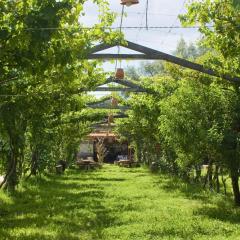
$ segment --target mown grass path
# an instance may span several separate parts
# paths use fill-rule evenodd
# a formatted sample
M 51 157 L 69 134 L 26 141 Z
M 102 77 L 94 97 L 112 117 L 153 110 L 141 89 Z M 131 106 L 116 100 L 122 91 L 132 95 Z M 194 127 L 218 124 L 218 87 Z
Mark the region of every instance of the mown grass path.
M 48 240 L 73 240 L 77 239 L 84 240 L 96 240 L 100 239 L 109 240 L 182 239 L 240 239 L 240 211 L 233 208 L 223 196 L 210 195 L 190 186 L 165 176 L 152 175 L 145 169 L 126 169 L 115 166 L 105 165 L 101 170 L 89 172 L 69 171 L 62 176 L 43 178 L 37 181 L 32 179 L 30 183 L 25 183 L 14 197 L 10 197 L 1 192 L 0 197 L 0 239 Z

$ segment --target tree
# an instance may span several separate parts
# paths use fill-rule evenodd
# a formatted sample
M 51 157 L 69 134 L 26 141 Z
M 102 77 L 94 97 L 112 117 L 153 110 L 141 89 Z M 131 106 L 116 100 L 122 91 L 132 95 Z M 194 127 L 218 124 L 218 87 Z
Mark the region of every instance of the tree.
M 161 74 L 162 73 L 164 69 L 162 61 L 154 61 L 152 62 L 141 62 L 140 69 L 139 68 L 140 73 L 144 76 L 147 76 L 152 77 L 158 74 Z
M 181 38 L 178 43 L 176 49 L 173 53 L 175 55 L 181 58 L 187 59 L 191 59 L 194 60 L 198 57 L 202 55 L 203 55 L 203 49 L 202 49 L 198 46 L 192 43 L 188 44 L 187 43 L 183 38 Z
M 133 66 L 128 66 L 125 71 L 126 75 L 126 77 L 131 79 L 132 80 L 138 81 L 140 77 L 138 70 Z
M 238 25 L 240 20 L 239 9 L 233 9 L 233 0 L 224 0 L 216 1 L 218 0 L 210 1 L 205 0 L 200 2 L 196 1 L 189 5 L 187 14 L 179 16 L 183 25 L 191 25 L 196 24 L 200 25 L 200 31 L 203 35 L 202 44 L 207 48 L 213 49 L 213 53 L 220 54 L 217 56 L 218 60 L 218 65 L 211 61 L 209 61 L 209 64 L 212 63 L 211 66 L 221 72 L 236 75 L 240 74 L 239 69 L 240 59 L 239 55 L 240 47 L 240 39 L 239 37 L 240 33 Z M 210 24 L 213 27 L 209 27 Z
M 89 62 L 83 59 L 95 41 L 111 41 L 112 35 L 109 28 L 114 20 L 114 15 L 109 12 L 106 1 L 96 1 L 101 11 L 100 22 L 92 29 L 83 29 L 79 22 L 79 16 L 83 9 L 83 1 L 63 0 L 65 1 L 51 0 L 37 1 L 39 0 L 13 1 L 3 0 L 0 4 L 0 77 L 1 93 L 0 108 L 0 138 L 4 146 L 0 150 L 2 154 L 1 160 L 6 170 L 3 185 L 8 189 L 14 189 L 22 173 L 22 167 L 30 162 L 31 173 L 35 173 L 53 165 L 59 159 L 73 154 L 68 152 L 73 150 L 85 131 L 82 124 L 78 122 L 63 124 L 66 119 L 79 112 L 84 108 L 82 89 L 93 88 L 97 83 L 102 81 L 105 76 L 97 65 L 96 61 Z M 70 135 L 74 133 L 75 137 L 71 138 Z M 28 166 L 23 170 L 28 172 Z M 103 30 L 98 30 L 104 26 Z
M 239 8 L 236 8 L 237 1 L 227 0 L 219 0 L 210 1 L 206 0 L 199 2 L 194 2 L 189 5 L 187 14 L 181 16 L 180 19 L 184 25 L 195 24 L 200 24 L 200 30 L 203 35 L 203 43 L 207 48 L 210 47 L 213 49 L 213 53 L 208 62 L 212 68 L 216 69 L 220 72 L 235 75 L 240 75 L 240 32 L 239 27 L 240 15 Z M 231 171 L 230 173 L 232 181 L 233 190 L 236 204 L 240 206 L 240 196 L 238 183 L 239 175 L 239 171 L 238 144 L 232 144 L 230 149 L 228 146 L 225 150 L 230 154 L 223 154 L 229 156 L 229 162 L 235 162 L 234 167 L 230 167 L 230 163 L 228 165 Z M 238 135 L 235 130 L 238 129 L 239 115 L 239 102 L 232 105 L 236 108 L 233 109 L 234 114 L 232 119 L 231 128 L 226 133 L 223 143 L 233 142 L 237 143 Z M 232 89 L 238 97 L 239 94 L 238 85 Z M 211 29 L 209 26 L 210 24 L 214 26 Z
M 183 38 L 181 38 L 177 45 L 176 52 L 175 50 L 175 55 L 176 55 L 182 58 L 186 59 L 190 56 L 188 56 L 188 51 L 187 47 L 188 48 L 187 44 Z

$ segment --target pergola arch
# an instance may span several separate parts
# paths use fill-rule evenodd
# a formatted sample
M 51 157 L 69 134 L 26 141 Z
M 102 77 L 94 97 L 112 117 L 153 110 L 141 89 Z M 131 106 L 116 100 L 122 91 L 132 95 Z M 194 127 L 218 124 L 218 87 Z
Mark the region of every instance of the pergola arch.
M 109 60 L 113 59 L 138 60 L 161 60 L 169 62 L 177 65 L 183 67 L 203 73 L 212 76 L 221 78 L 233 83 L 240 83 L 240 77 L 228 75 L 229 74 L 221 74 L 212 69 L 206 67 L 200 64 L 181 58 L 153 49 L 135 43 L 128 41 L 121 43 L 117 42 L 117 43 L 110 44 L 102 43 L 91 48 L 88 53 L 85 59 L 96 59 Z M 92 91 L 110 91 L 114 92 L 116 91 L 141 93 L 145 93 L 154 94 L 154 91 L 145 88 L 139 85 L 127 80 L 117 79 L 114 77 L 109 77 L 105 82 Z M 103 53 L 99 53 L 99 52 L 115 47 L 119 47 L 121 46 L 139 53 L 123 54 Z M 116 83 L 125 87 L 101 87 L 101 85 L 109 84 L 110 83 Z M 108 106 L 104 106 L 100 107 L 92 106 L 92 108 L 99 109 L 114 109 Z M 124 113 L 121 113 L 113 117 L 116 118 L 124 118 L 128 116 Z M 123 112 L 131 108 L 125 107 L 116 107 L 115 109 L 119 110 Z M 97 126 L 108 123 L 106 118 L 103 122 L 99 123 L 93 124 L 93 126 Z
M 240 77 L 235 76 L 231 76 L 227 74 L 221 74 L 212 69 L 206 67 L 200 64 L 192 62 L 188 60 L 164 53 L 163 52 L 146 47 L 129 41 L 125 41 L 125 43 L 121 43 L 109 44 L 104 43 L 97 45 L 89 50 L 89 53 L 86 58 L 89 59 L 123 59 L 130 60 L 128 59 L 137 60 L 163 60 L 183 67 L 213 76 L 222 78 L 231 82 L 235 82 L 236 83 L 240 82 Z M 121 54 L 97 53 L 99 52 L 117 46 L 121 46 L 140 53 L 141 54 Z

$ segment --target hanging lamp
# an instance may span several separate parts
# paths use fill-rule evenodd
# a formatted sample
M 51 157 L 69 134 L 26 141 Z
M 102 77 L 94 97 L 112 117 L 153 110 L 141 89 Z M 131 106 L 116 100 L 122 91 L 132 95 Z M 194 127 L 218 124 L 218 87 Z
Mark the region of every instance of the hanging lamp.
M 139 2 L 138 0 L 121 0 L 121 4 L 123 5 L 130 6 L 136 4 L 140 3 Z
M 116 73 L 115 75 L 116 79 L 124 79 L 124 70 L 121 68 L 117 68 Z

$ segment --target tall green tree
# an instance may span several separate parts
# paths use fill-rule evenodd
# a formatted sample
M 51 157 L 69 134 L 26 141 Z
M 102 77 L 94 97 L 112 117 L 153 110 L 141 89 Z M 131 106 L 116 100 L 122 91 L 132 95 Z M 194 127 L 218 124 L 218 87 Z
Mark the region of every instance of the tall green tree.
M 69 149 L 76 148 L 76 143 L 81 137 L 84 131 L 79 123 L 62 126 L 62 122 L 66 116 L 70 118 L 73 113 L 78 112 L 84 107 L 82 98 L 76 97 L 83 94 L 83 89 L 92 89 L 98 82 L 103 80 L 104 76 L 96 61 L 91 62 L 83 60 L 89 49 L 95 42 L 102 41 L 110 42 L 113 37 L 109 28 L 114 20 L 114 15 L 110 12 L 106 1 L 94 1 L 99 6 L 100 14 L 99 23 L 91 29 L 84 29 L 78 19 L 83 10 L 83 5 L 85 1 L 67 0 L 60 1 L 56 0 L 48 0 L 40 1 L 36 0 L 14 1 L 2 0 L 0 4 L 0 93 L 0 139 L 3 144 L 1 160 L 6 170 L 3 185 L 9 189 L 14 189 L 21 175 L 25 155 L 31 157 L 31 169 L 33 173 L 40 169 L 39 159 L 52 155 L 52 165 L 58 158 L 66 156 Z M 78 137 L 73 137 L 74 141 L 69 141 L 72 131 L 76 132 Z M 32 152 L 29 154 L 23 154 L 28 151 Z
M 240 16 L 240 10 L 236 6 L 238 1 L 226 0 L 213 0 L 215 1 L 205 0 L 200 2 L 196 1 L 192 2 L 188 7 L 187 14 L 181 16 L 180 19 L 184 25 L 198 24 L 203 35 L 203 44 L 208 48 L 212 48 L 212 53 L 207 63 L 213 68 L 220 72 L 240 76 L 240 32 L 239 28 Z M 239 151 L 237 142 L 238 140 L 238 123 L 240 118 L 239 113 L 239 101 L 237 105 L 236 102 L 232 105 L 236 108 L 233 109 L 234 117 L 232 120 L 231 128 L 226 133 L 223 144 L 226 143 L 226 153 L 229 157 L 228 161 L 230 162 L 235 161 L 234 168 L 231 168 L 231 176 L 236 205 L 240 205 L 239 178 L 239 157 L 238 151 Z M 234 85 L 233 90 L 238 97 L 239 94 L 239 87 Z

